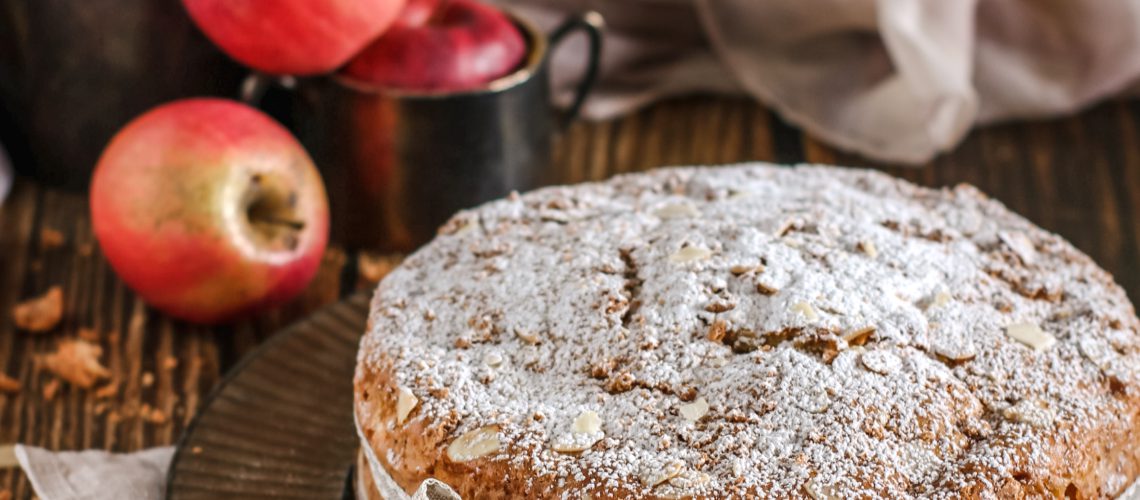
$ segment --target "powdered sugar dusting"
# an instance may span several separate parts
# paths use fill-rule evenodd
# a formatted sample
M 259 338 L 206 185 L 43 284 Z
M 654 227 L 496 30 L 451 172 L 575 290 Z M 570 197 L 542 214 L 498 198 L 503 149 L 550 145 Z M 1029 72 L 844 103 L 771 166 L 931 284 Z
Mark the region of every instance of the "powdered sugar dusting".
M 452 439 L 492 425 L 501 445 L 489 457 L 559 484 L 563 491 L 519 491 L 526 496 L 601 497 L 616 489 L 660 497 L 702 496 L 952 497 L 1059 487 L 1064 492 L 1065 461 L 1084 456 L 1078 444 L 1097 435 L 1123 435 L 1132 430 L 1140 380 L 1140 345 L 1134 308 L 1109 276 L 1059 237 L 1040 230 L 967 186 L 935 192 L 875 173 L 823 167 L 780 168 L 760 165 L 712 169 L 670 169 L 578 186 L 546 189 L 459 213 L 432 243 L 410 257 L 381 283 L 373 303 L 372 328 L 362 342 L 359 370 L 387 370 L 419 400 L 408 422 L 458 422 L 447 430 Z M 1006 326 L 1033 324 L 1056 342 L 1037 350 L 1007 335 Z M 582 415 L 591 415 L 589 433 L 573 427 Z

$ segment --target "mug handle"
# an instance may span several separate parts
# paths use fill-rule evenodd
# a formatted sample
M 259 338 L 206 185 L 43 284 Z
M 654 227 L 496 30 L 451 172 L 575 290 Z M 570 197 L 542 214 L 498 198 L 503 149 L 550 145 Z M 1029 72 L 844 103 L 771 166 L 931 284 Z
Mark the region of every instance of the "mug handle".
M 597 80 L 602 47 L 603 31 L 605 24 L 603 17 L 596 11 L 589 11 L 567 20 L 549 35 L 551 52 L 569 35 L 579 30 L 584 32 L 589 38 L 589 49 L 586 69 L 581 81 L 577 87 L 574 99 L 561 118 L 560 128 L 565 129 L 578 117 L 585 100 L 594 86 Z

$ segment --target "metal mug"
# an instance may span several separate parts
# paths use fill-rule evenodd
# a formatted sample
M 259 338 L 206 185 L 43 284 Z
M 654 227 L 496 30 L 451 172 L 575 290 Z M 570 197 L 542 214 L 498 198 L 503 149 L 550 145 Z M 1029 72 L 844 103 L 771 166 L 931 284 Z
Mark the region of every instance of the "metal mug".
M 528 40 L 529 52 L 523 68 L 474 91 L 435 93 L 369 87 L 337 77 L 299 83 L 297 91 L 300 100 L 295 125 L 301 139 L 323 172 L 330 197 L 333 238 L 349 247 L 405 252 L 433 238 L 438 227 L 457 211 L 510 193 L 535 188 L 551 181 L 550 166 L 553 139 L 576 115 L 596 79 L 601 40 L 601 17 L 593 12 L 569 19 L 548 36 L 521 17 L 512 16 Z M 584 31 L 590 38 L 589 64 L 571 108 L 559 115 L 550 107 L 549 52 L 571 33 Z

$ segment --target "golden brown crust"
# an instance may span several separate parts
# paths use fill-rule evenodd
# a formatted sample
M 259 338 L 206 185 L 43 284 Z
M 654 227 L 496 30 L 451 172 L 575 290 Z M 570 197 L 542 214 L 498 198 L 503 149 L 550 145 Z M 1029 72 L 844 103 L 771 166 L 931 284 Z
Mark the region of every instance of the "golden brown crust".
M 544 499 L 563 498 L 563 490 L 574 485 L 584 485 L 601 478 L 593 477 L 558 480 L 551 478 L 534 478 L 525 464 L 521 467 L 487 457 L 461 463 L 449 461 L 444 450 L 456 423 L 449 420 L 431 422 L 425 427 L 414 422 L 393 432 L 386 423 L 395 420 L 396 393 L 390 373 L 366 371 L 357 377 L 356 386 L 358 416 L 362 428 L 374 450 L 387 450 L 387 453 L 378 453 L 377 458 L 393 480 L 409 494 L 413 493 L 425 479 L 434 478 L 448 484 L 464 499 L 481 499 L 492 500 L 517 498 Z M 626 488 L 616 488 L 594 498 L 660 498 L 655 496 L 640 496 Z M 400 457 L 401 462 L 395 465 L 389 460 L 390 456 Z M 505 451 L 509 453 L 513 450 L 508 446 Z
M 564 482 L 528 477 L 529 468 L 486 458 L 460 464 L 449 461 L 444 451 L 455 423 L 449 420 L 431 422 L 428 426 L 413 425 L 396 430 L 387 424 L 395 419 L 396 396 L 391 374 L 368 370 L 359 374 L 355 386 L 361 425 L 375 450 L 388 450 L 377 457 L 391 477 L 410 494 L 426 479 L 435 478 L 451 486 L 465 499 L 501 499 L 516 498 L 549 499 L 563 498 L 562 492 L 568 486 L 593 482 L 601 478 L 588 476 Z M 1016 455 L 1021 447 L 1047 448 L 1050 468 L 1045 475 L 1006 477 L 994 485 L 980 480 L 956 490 L 962 499 L 984 499 L 993 494 L 1002 499 L 1050 497 L 1077 498 L 1112 498 L 1121 493 L 1140 472 L 1140 449 L 1133 445 L 1140 441 L 1140 403 L 1133 399 L 1129 405 L 1133 413 L 1099 427 L 1080 430 L 1070 429 L 1057 434 L 1069 436 L 1065 443 L 1048 436 L 1032 443 L 1003 443 L 1003 436 L 992 436 L 984 440 L 963 437 L 977 444 L 1004 447 Z M 998 471 L 975 463 L 962 465 L 964 475 L 982 478 L 1003 476 Z M 592 498 L 670 498 L 618 488 Z M 724 492 L 728 496 L 763 497 L 766 491 L 734 489 Z M 363 470 L 373 490 L 366 462 L 360 462 L 357 470 Z M 891 482 L 890 471 L 882 470 L 887 475 L 874 480 Z M 397 466 L 387 459 L 391 456 L 401 457 Z M 693 498 L 721 498 L 718 494 Z M 377 494 L 368 499 L 381 499 Z M 1023 452 L 1019 455 L 1024 459 L 1028 454 Z

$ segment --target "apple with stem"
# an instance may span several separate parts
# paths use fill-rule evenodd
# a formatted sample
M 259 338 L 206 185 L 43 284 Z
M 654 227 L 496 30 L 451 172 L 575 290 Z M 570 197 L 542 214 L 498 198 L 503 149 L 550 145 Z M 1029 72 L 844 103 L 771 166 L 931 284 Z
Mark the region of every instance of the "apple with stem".
M 379 87 L 421 91 L 460 91 L 477 89 L 520 68 L 527 54 L 527 41 L 509 16 L 496 9 L 473 0 L 413 0 L 395 24 L 348 63 L 342 71 L 343 75 L 358 82 Z
M 328 200 L 321 179 L 309 155 L 287 130 L 256 109 L 224 99 L 188 99 L 162 105 L 134 119 L 114 136 L 97 163 L 90 189 L 90 204 L 94 233 L 104 254 L 116 273 L 149 304 L 175 317 L 199 323 L 219 323 L 286 302 L 303 290 L 317 271 L 328 240 Z
M 195 22 L 210 39 L 231 57 L 249 67 L 266 73 L 278 75 L 313 75 L 327 73 L 341 66 L 391 25 L 404 6 L 405 0 L 183 0 L 183 4 Z

